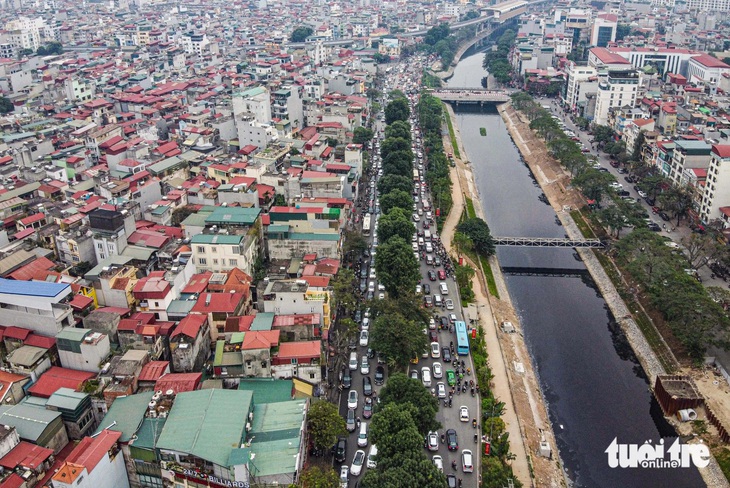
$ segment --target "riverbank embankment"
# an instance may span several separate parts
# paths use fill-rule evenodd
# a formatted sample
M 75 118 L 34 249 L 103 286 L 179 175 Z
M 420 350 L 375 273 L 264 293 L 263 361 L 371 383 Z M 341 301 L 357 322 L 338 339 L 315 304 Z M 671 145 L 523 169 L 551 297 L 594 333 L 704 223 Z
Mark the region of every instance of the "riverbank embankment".
M 569 212 L 582 207 L 585 203 L 578 191 L 570 187 L 570 176 L 558 162 L 551 157 L 544 142 L 529 127 L 529 122 L 508 103 L 500 106 L 499 111 L 513 140 L 562 224 L 568 237 L 572 239 L 579 239 L 583 237 L 578 227 Z M 619 324 L 652 386 L 658 375 L 667 374 L 656 354 L 647 341 L 593 250 L 580 247 L 577 251 L 617 323 Z M 729 484 L 713 456 L 708 467 L 698 470 L 708 487 L 717 488 L 730 488 Z
M 492 255 L 490 262 L 500 299 L 489 294 L 485 275 L 479 263 L 473 263 L 477 271 L 472 281 L 479 318 L 483 330 L 491 370 L 494 376 L 492 387 L 496 398 L 505 403 L 503 419 L 510 436 L 511 450 L 515 457 L 512 463 L 514 473 L 524 486 L 547 487 L 558 487 L 567 485 L 560 463 L 555 461 L 558 453 L 547 410 L 524 338 L 519 318 L 513 306 L 496 257 Z M 451 118 L 455 133 L 455 139 L 462 158 L 455 158 L 455 165 L 450 171 L 453 184 L 453 206 L 441 232 L 442 241 L 448 252 L 452 251 L 451 243 L 456 226 L 466 205 L 466 197 L 472 199 L 477 216 L 485 220 L 484 211 L 471 167 L 461 140 L 459 129 L 451 105 L 445 104 L 447 116 Z M 546 442 L 552 450 L 552 458 L 541 457 L 537 454 L 542 442 Z M 511 334 L 503 333 L 498 325 L 507 320 L 515 326 L 517 333 Z M 445 134 L 442 141 L 446 150 L 455 155 L 449 135 Z

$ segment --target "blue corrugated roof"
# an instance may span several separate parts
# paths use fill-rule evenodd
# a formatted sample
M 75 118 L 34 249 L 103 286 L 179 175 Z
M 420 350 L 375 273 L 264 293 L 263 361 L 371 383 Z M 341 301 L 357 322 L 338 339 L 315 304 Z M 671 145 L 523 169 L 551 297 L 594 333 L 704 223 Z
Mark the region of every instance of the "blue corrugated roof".
M 57 296 L 71 286 L 69 284 L 44 282 L 38 281 L 23 281 L 0 278 L 0 294 L 10 294 L 30 296 L 39 296 L 52 298 Z

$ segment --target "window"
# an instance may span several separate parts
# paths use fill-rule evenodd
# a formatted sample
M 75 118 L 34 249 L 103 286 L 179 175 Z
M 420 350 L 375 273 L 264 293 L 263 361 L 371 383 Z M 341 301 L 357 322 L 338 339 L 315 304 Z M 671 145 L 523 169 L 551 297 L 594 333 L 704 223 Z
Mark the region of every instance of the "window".
M 313 373 L 309 373 L 309 376 L 311 380 L 314 380 L 315 378 L 315 374 Z
M 231 246 L 231 253 L 234 254 L 240 254 L 240 246 Z
M 197 252 L 200 253 L 205 253 L 205 249 L 204 246 L 197 246 Z
M 219 261 L 218 259 L 213 259 L 212 262 L 213 260 L 213 265 L 218 265 Z
M 292 358 L 291 360 L 291 364 L 295 364 L 294 365 L 298 364 L 297 360 L 296 358 Z
M 237 266 L 237 259 L 229 259 L 229 265 L 232 266 Z
M 99 250 L 103 250 L 104 248 L 103 243 L 97 243 L 97 247 Z
M 217 248 L 216 246 L 212 246 L 211 248 L 211 252 L 216 253 L 217 253 Z
M 199 258 L 198 261 L 200 265 L 207 265 L 207 261 L 206 258 Z

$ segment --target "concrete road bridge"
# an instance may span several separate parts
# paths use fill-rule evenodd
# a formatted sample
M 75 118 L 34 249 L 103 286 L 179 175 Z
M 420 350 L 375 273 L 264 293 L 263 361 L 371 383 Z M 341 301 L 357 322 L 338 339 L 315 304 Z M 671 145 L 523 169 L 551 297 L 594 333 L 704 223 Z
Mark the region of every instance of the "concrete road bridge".
M 503 103 L 509 101 L 510 97 L 509 92 L 502 90 L 493 90 L 453 87 L 455 88 L 442 88 L 430 90 L 430 94 L 446 102 L 453 102 L 457 104 L 465 104 L 476 103 L 480 104 L 489 103 Z

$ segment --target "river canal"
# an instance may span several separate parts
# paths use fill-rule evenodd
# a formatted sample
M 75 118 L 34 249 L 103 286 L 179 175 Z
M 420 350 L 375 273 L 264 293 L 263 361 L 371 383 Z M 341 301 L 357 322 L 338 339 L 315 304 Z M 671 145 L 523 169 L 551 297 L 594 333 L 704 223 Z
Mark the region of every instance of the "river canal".
M 506 275 L 505 279 L 514 304 L 521 318 L 528 347 L 533 358 L 567 476 L 576 487 L 671 487 L 676 488 L 705 486 L 696 468 L 657 469 L 611 469 L 605 451 L 615 437 L 619 443 L 657 442 L 665 435 L 673 436 L 674 431 L 656 412 L 657 406 L 650 395 L 647 379 L 634 354 L 581 263 L 570 249 L 499 247 L 498 257 L 502 267 L 576 269 L 575 276 Z M 558 225 L 552 208 L 541 200 L 542 194 L 512 141 L 501 118 L 494 107 L 483 108 L 458 106 L 455 110 L 463 144 L 473 165 L 477 184 L 488 222 L 494 236 L 564 237 L 563 228 Z M 486 73 L 481 66 L 484 53 L 475 53 L 461 60 L 448 84 L 453 87 L 479 87 Z M 669 446 L 675 439 L 666 436 L 664 445 Z M 480 136 L 480 127 L 486 128 L 486 136 Z

